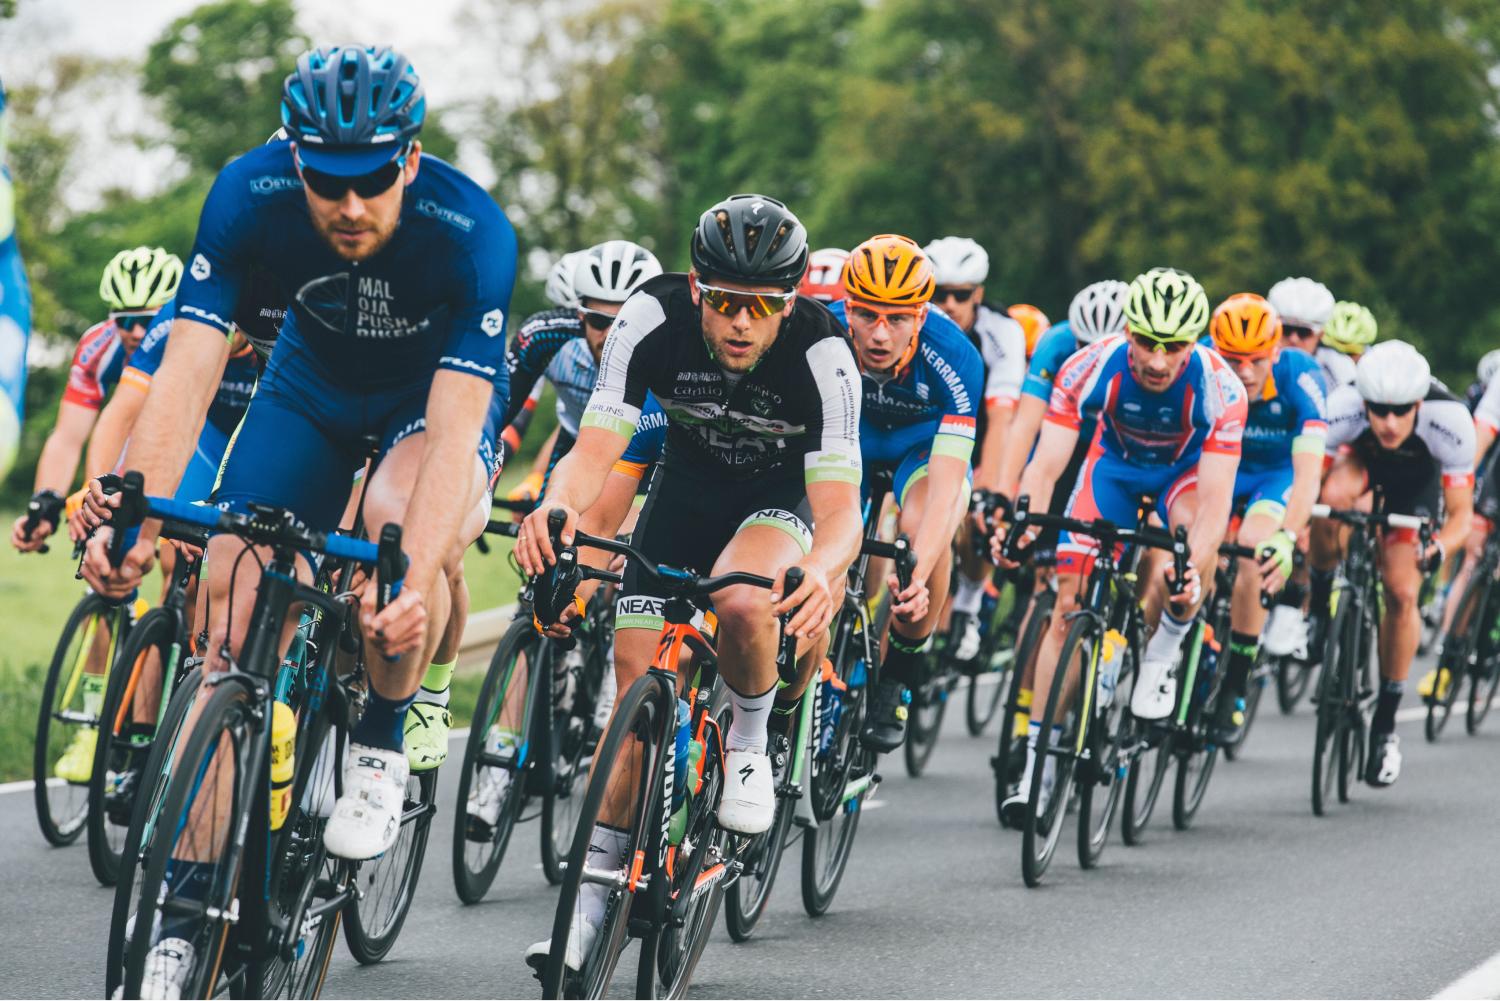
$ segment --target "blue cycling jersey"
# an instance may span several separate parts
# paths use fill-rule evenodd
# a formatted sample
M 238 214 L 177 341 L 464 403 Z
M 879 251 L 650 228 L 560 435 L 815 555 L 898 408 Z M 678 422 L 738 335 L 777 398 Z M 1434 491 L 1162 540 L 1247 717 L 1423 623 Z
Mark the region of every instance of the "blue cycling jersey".
M 1242 449 L 1241 470 L 1256 472 L 1290 466 L 1294 453 L 1307 451 L 1322 455 L 1327 431 L 1326 414 L 1326 385 L 1319 365 L 1313 357 L 1300 349 L 1285 347 L 1274 365 L 1260 398 L 1250 402 Z
M 247 343 L 228 358 L 207 417 L 208 425 L 227 434 L 232 434 L 249 405 L 254 392 L 260 369 L 256 351 Z M 175 312 L 175 300 L 161 308 L 126 365 L 120 380 L 131 382 L 147 390 L 163 359 Z
M 628 446 L 620 461 L 632 464 L 651 465 L 658 461 L 664 446 L 669 422 L 666 414 L 653 394 L 648 394 L 634 433 Z
M 939 309 L 929 309 L 920 331 L 915 353 L 891 375 L 882 379 L 868 372 L 862 374 L 862 400 L 860 416 L 860 448 L 866 463 L 896 464 L 917 448 L 930 448 L 931 454 L 954 456 L 967 463 L 972 455 L 975 436 L 975 421 L 982 403 L 984 370 L 982 358 L 961 329 Z M 831 312 L 847 330 L 848 324 L 845 301 L 828 304 Z
M 1050 400 L 1054 380 L 1066 361 L 1084 345 L 1079 344 L 1071 329 L 1070 323 L 1065 320 L 1049 328 L 1040 338 L 1031 359 L 1022 388 L 1023 395 L 1030 395 L 1045 402 Z
M 405 190 L 397 234 L 372 258 L 352 263 L 338 256 L 313 226 L 288 142 L 256 147 L 222 169 L 203 206 L 195 247 L 176 302 L 179 315 L 228 331 L 242 288 L 253 266 L 265 267 L 292 295 L 277 351 L 304 349 L 320 363 L 321 377 L 334 384 L 364 391 L 396 390 L 430 382 L 433 371 L 442 368 L 476 375 L 494 382 L 497 394 L 508 396 L 503 333 L 516 271 L 517 239 L 506 216 L 482 188 L 447 163 L 423 154 L 416 178 Z

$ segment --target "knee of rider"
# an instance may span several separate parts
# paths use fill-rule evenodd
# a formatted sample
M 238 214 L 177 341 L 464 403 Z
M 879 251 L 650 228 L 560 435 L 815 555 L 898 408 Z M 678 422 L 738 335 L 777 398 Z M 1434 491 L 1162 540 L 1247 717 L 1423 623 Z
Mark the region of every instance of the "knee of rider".
M 1418 603 L 1420 584 L 1418 580 L 1407 581 L 1403 580 L 1392 582 L 1388 580 L 1385 585 L 1386 602 L 1393 612 L 1403 613 L 1415 609 Z
M 373 488 L 367 493 L 364 504 L 364 520 L 370 537 L 375 538 L 386 523 L 401 524 L 409 499 L 409 494 L 403 491 L 398 491 L 387 486 L 381 489 Z
M 727 636 L 748 637 L 760 630 L 766 629 L 773 620 L 768 591 L 759 588 L 733 587 L 720 592 L 714 599 L 714 608 L 719 624 L 720 633 Z

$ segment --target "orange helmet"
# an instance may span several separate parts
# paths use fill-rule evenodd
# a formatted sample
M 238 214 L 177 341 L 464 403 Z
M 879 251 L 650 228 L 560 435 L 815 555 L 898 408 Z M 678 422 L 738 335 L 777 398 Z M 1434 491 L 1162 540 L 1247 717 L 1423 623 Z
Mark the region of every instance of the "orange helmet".
M 1022 326 L 1026 340 L 1026 352 L 1028 358 L 1032 355 L 1041 336 L 1051 325 L 1045 313 L 1036 306 L 1022 303 L 1010 306 L 1007 310 L 1008 315 Z
M 1214 347 L 1222 353 L 1243 356 L 1274 355 L 1280 347 L 1282 322 L 1277 310 L 1259 294 L 1244 292 L 1230 296 L 1214 310 L 1209 325 Z
M 916 307 L 929 302 L 935 289 L 933 271 L 930 263 L 916 242 L 905 236 L 887 234 L 874 236 L 857 246 L 844 266 L 842 278 L 844 289 L 848 296 L 876 304 Z
M 831 302 L 843 299 L 845 294 L 842 278 L 843 266 L 850 256 L 848 252 L 838 248 L 825 248 L 814 251 L 810 256 L 808 269 L 797 289 L 799 295 L 825 302 Z

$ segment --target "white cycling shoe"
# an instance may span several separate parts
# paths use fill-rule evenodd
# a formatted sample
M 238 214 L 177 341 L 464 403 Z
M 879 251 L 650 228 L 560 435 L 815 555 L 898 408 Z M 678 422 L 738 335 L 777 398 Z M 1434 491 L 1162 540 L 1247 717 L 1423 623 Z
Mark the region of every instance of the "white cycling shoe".
M 964 631 L 955 650 L 954 657 L 957 661 L 964 662 L 972 661 L 979 654 L 982 641 L 977 617 L 970 615 L 965 617 Z
M 564 964 L 567 970 L 577 972 L 581 970 L 586 956 L 591 950 L 601 929 L 580 912 L 575 912 L 572 919 Z M 534 943 L 525 951 L 525 962 L 540 974 L 544 970 L 551 952 L 551 939 Z
M 500 811 L 513 776 L 508 768 L 493 766 L 480 766 L 475 776 L 466 805 L 467 815 L 479 821 L 491 830 L 498 821 Z M 492 755 L 507 754 L 514 755 L 515 739 L 513 735 L 502 735 L 496 726 L 486 735 L 485 750 Z
M 1291 656 L 1305 660 L 1308 635 L 1307 624 L 1300 609 L 1287 605 L 1276 605 L 1272 610 L 1262 637 L 1262 646 L 1268 655 L 1278 657 Z
M 189 941 L 179 938 L 168 938 L 155 944 L 146 957 L 140 995 L 144 999 L 165 999 L 169 1001 L 180 999 L 193 970 L 196 957 L 195 947 Z
M 1132 714 L 1138 719 L 1147 721 L 1164 719 L 1169 716 L 1176 703 L 1177 685 L 1176 673 L 1180 652 L 1175 648 L 1168 657 L 1152 658 L 1148 649 L 1140 666 L 1140 672 L 1133 690 L 1130 706 Z
M 772 764 L 767 753 L 745 750 L 727 752 L 725 759 L 725 786 L 718 809 L 718 824 L 725 830 L 747 835 L 759 834 L 768 830 L 773 822 L 775 809 L 775 797 Z
M 347 752 L 344 769 L 344 794 L 338 798 L 324 832 L 324 842 L 330 855 L 351 860 L 365 860 L 375 858 L 391 848 L 399 833 L 410 766 L 404 752 L 351 743 Z

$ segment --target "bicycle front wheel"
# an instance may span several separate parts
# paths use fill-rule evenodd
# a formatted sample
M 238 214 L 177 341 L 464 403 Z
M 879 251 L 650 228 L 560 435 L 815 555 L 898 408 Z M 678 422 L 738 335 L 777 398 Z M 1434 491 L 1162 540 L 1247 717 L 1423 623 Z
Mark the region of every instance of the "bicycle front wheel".
M 916 687 L 913 691 L 907 738 L 904 745 L 904 758 L 907 774 L 913 778 L 921 777 L 937 744 L 951 690 L 957 679 L 947 658 L 930 657 L 929 664 L 937 664 L 937 676 Z
M 363 863 L 356 873 L 355 884 L 359 891 L 346 906 L 344 926 L 346 943 L 355 959 L 365 965 L 382 961 L 394 945 L 409 912 L 419 881 L 435 806 L 437 771 L 429 770 L 408 776 L 400 831 L 394 845 L 377 859 Z
M 1323 816 L 1334 793 L 1335 784 L 1344 770 L 1341 758 L 1347 747 L 1344 731 L 1348 724 L 1348 708 L 1345 703 L 1346 690 L 1352 690 L 1352 681 L 1346 684 L 1346 672 L 1352 677 L 1356 670 L 1357 642 L 1351 620 L 1357 611 L 1352 595 L 1342 595 L 1329 624 L 1328 639 L 1323 658 L 1323 667 L 1318 680 L 1316 729 L 1311 791 L 1313 811 L 1318 816 Z
M 84 832 L 88 806 L 88 784 L 105 690 L 107 670 L 119 638 L 115 635 L 126 616 L 97 595 L 89 593 L 75 606 L 63 629 L 49 667 L 40 702 L 33 757 L 34 803 L 40 828 L 46 841 L 59 847 L 71 844 Z
M 1126 784 L 1124 763 L 1130 754 L 1130 744 L 1137 738 L 1119 694 L 1132 688 L 1129 683 L 1135 675 L 1134 651 L 1128 646 L 1123 655 L 1116 681 L 1114 697 L 1108 706 L 1097 711 L 1090 732 L 1091 768 L 1080 770 L 1078 783 L 1080 788 L 1077 848 L 1080 866 L 1084 869 L 1094 868 L 1101 857 Z
M 1033 670 L 1043 637 L 1051 624 L 1051 615 L 1055 596 L 1051 589 L 1044 587 L 1039 591 L 1017 647 L 1006 698 L 1004 719 L 1001 725 L 997 752 L 991 763 L 995 778 L 995 805 L 997 817 L 1002 827 L 1007 826 L 1002 809 L 1004 801 L 1015 791 L 1012 787 L 1021 774 L 1026 754 L 1026 738 L 1024 726 L 1019 734 L 1015 732 L 1016 717 L 1024 711 L 1020 704 L 1020 692 L 1027 673 Z
M 1424 699 L 1427 707 L 1424 730 L 1427 741 L 1434 743 L 1445 727 L 1460 692 L 1468 675 L 1481 623 L 1481 613 L 1490 584 L 1474 573 L 1469 579 L 1457 606 L 1448 634 L 1444 638 L 1433 692 Z M 1445 673 L 1447 686 L 1440 684 Z
M 1081 616 L 1070 627 L 1058 659 L 1039 735 L 1022 833 L 1022 874 L 1027 887 L 1037 886 L 1049 865 L 1059 842 L 1074 784 L 1079 748 L 1086 745 L 1088 721 L 1086 715 L 1076 712 L 1079 697 L 1065 698 L 1068 675 L 1083 675 L 1098 641 L 1101 627 L 1092 616 Z M 1074 685 L 1080 694 L 1084 686 Z
M 1130 763 L 1125 785 L 1125 799 L 1121 827 L 1122 841 L 1130 847 L 1142 843 L 1145 829 L 1149 824 L 1164 785 L 1166 775 L 1173 759 L 1171 734 L 1164 729 L 1137 722 L 1137 749 Z

